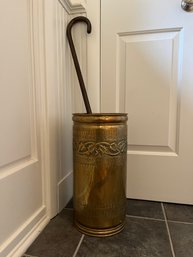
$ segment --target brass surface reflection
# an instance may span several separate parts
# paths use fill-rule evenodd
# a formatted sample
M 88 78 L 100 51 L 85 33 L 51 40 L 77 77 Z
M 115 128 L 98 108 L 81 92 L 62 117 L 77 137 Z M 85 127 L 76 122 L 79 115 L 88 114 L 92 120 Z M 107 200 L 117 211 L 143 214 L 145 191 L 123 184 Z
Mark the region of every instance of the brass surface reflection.
M 74 218 L 76 226 L 82 233 L 95 236 L 109 236 L 118 233 L 123 229 L 124 225 L 126 209 L 126 194 L 125 190 L 126 186 L 127 145 L 127 114 L 74 114 L 73 117 L 74 124 L 73 129 L 73 154 L 74 176 Z

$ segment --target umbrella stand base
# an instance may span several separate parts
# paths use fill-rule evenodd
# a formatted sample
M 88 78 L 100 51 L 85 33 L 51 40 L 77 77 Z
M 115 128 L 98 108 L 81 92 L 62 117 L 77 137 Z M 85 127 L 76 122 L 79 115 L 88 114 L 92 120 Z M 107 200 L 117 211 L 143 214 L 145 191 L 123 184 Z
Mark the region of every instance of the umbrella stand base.
M 79 224 L 75 219 L 75 225 L 78 230 L 82 233 L 90 236 L 101 237 L 106 237 L 111 236 L 117 234 L 123 230 L 125 225 L 125 222 L 120 224 L 117 226 L 110 228 L 106 228 L 102 229 L 92 228 L 86 227 L 81 224 Z

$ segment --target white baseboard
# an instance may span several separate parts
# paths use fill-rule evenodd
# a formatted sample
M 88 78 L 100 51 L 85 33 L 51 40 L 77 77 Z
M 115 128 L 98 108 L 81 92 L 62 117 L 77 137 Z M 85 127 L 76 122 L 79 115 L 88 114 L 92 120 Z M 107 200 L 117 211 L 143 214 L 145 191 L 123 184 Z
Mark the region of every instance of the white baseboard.
M 38 210 L 23 224 L 0 246 L 0 257 L 21 257 L 43 229 L 48 223 L 50 219 L 47 215 L 45 206 L 43 206 Z
M 72 197 L 73 195 L 73 172 L 71 171 L 58 183 L 58 212 L 60 212 L 66 205 Z

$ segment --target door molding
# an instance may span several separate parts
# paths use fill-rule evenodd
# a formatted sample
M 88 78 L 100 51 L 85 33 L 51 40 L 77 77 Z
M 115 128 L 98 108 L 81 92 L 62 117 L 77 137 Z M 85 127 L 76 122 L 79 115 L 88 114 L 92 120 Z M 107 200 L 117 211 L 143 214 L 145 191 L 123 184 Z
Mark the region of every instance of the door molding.
M 69 15 L 74 14 L 76 14 L 85 13 L 86 9 L 85 11 L 85 1 L 83 0 L 82 1 L 78 0 L 58 0 L 62 5 Z

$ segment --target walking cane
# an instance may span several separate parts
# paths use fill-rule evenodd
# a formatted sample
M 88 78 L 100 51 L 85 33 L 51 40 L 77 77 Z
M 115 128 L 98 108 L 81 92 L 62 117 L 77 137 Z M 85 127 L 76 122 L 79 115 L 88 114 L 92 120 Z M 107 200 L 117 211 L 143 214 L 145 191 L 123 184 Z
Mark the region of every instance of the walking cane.
M 79 63 L 78 60 L 74 45 L 72 38 L 71 32 L 72 28 L 76 23 L 83 22 L 87 24 L 87 33 L 91 33 L 91 24 L 88 18 L 81 16 L 77 17 L 75 17 L 75 18 L 71 20 L 67 27 L 67 36 L 69 43 L 70 48 L 74 63 L 81 90 L 83 98 L 87 113 L 89 113 L 91 114 L 92 112 L 89 101 L 85 86 Z

